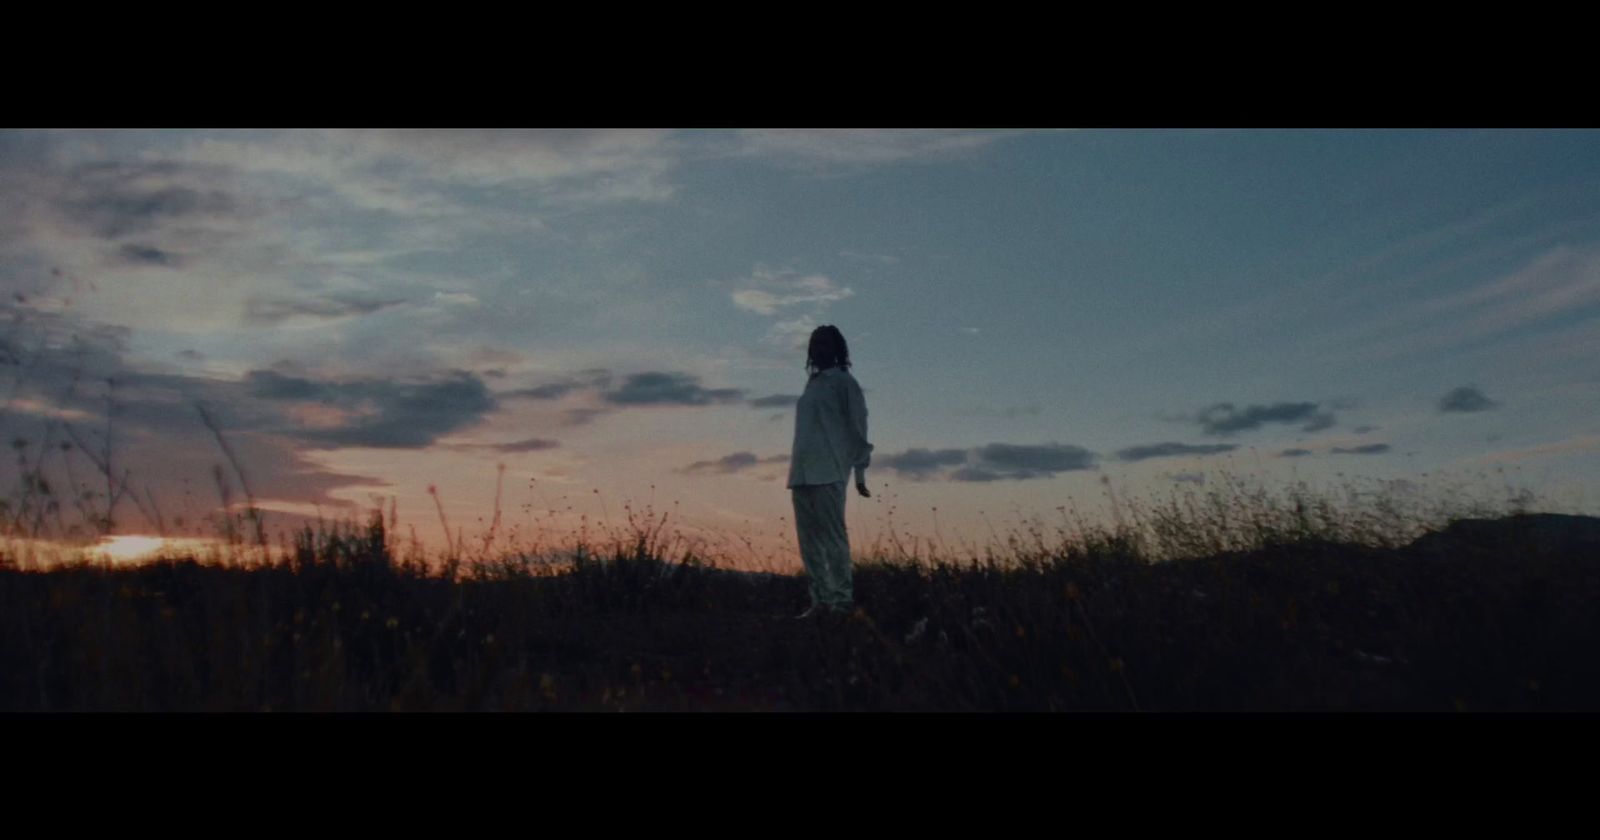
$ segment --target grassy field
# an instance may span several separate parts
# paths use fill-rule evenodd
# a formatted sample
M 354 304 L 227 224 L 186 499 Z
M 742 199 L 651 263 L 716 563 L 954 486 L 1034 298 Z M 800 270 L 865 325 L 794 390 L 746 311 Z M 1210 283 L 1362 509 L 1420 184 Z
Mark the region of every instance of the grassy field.
M 661 540 L 659 528 L 641 527 L 603 547 L 575 546 L 554 561 L 535 562 L 516 552 L 429 564 L 415 554 L 399 557 L 379 512 L 366 524 L 308 530 L 275 552 L 241 547 L 229 558 L 170 558 L 130 568 L 85 562 L 32 571 L 0 552 L 0 710 L 233 711 L 1346 711 L 1600 711 L 1600 547 L 1590 518 L 1524 515 L 1519 509 L 1405 507 L 1392 497 L 1332 499 L 1232 487 L 1181 495 L 1158 507 L 1124 507 L 1115 526 L 1027 530 L 975 557 L 919 555 L 872 546 L 855 571 L 859 612 L 845 619 L 803 622 L 789 618 L 807 604 L 803 577 L 739 572 Z

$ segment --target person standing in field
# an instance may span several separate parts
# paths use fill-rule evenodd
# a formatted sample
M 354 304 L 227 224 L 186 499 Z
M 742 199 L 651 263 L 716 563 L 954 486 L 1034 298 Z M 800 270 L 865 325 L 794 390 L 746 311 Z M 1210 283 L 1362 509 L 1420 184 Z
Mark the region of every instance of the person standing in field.
M 871 497 L 864 480 L 873 446 L 867 439 L 867 412 L 862 389 L 849 370 L 851 364 L 845 339 L 835 325 L 818 326 L 810 336 L 806 368 L 810 377 L 797 403 L 794 439 L 787 485 L 791 490 L 800 553 L 809 578 L 811 606 L 797 618 L 806 619 L 825 613 L 848 614 L 854 607 L 851 560 L 845 517 L 846 483 L 853 469 L 857 491 L 864 497 Z

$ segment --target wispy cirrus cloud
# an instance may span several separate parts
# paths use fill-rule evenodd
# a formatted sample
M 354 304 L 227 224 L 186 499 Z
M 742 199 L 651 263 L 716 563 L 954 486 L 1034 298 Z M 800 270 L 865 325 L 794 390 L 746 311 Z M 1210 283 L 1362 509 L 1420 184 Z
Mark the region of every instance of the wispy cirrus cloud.
M 819 171 L 935 160 L 973 152 L 995 143 L 1017 136 L 1023 132 L 1004 130 L 867 129 L 760 129 L 740 131 L 732 150 L 735 155 L 759 158 L 797 168 Z
M 1600 434 L 1578 434 L 1548 443 L 1533 446 L 1494 452 L 1479 456 L 1475 460 L 1484 463 L 1511 463 L 1545 457 L 1560 456 L 1567 456 L 1600 450 Z
M 273 326 L 297 319 L 328 321 L 369 314 L 406 303 L 405 299 L 368 297 L 353 295 L 330 295 L 298 299 L 278 298 L 251 298 L 247 300 L 243 320 L 249 326 Z

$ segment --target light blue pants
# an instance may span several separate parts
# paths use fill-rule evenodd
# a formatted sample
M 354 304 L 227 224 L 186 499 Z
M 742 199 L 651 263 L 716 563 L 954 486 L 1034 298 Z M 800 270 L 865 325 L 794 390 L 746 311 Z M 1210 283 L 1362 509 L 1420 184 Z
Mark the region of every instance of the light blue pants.
M 845 517 L 846 481 L 831 484 L 805 485 L 791 489 L 800 553 L 809 578 L 812 604 L 847 609 L 853 607 L 853 586 L 851 560 Z

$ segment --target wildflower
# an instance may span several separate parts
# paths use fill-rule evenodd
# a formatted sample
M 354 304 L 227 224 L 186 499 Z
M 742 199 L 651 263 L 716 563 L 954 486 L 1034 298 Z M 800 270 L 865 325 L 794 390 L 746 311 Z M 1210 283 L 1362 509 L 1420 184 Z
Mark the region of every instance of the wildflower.
M 386 627 L 391 630 L 396 629 L 399 625 L 399 621 L 397 617 L 390 617 L 385 623 Z

